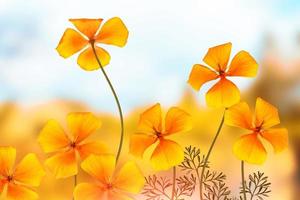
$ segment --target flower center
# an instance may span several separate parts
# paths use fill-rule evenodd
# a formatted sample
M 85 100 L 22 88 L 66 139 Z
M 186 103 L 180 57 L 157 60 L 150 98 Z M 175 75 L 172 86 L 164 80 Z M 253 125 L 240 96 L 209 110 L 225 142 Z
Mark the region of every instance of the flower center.
M 89 38 L 89 43 L 93 45 L 94 45 L 95 41 L 94 37 L 93 39 L 92 37 L 90 40 Z
M 159 131 L 155 128 L 153 128 L 155 132 L 155 134 L 158 138 L 162 137 L 162 135 L 161 131 Z
M 13 177 L 14 176 L 11 175 L 7 176 L 7 180 L 8 182 L 12 182 L 13 181 Z
M 70 147 L 74 149 L 75 147 L 76 149 L 76 142 L 71 142 L 70 145 Z
M 107 190 L 112 190 L 113 188 L 113 187 L 112 183 L 108 183 L 106 186 Z
M 220 69 L 219 72 L 219 76 L 222 78 L 224 78 L 226 74 L 225 71 Z

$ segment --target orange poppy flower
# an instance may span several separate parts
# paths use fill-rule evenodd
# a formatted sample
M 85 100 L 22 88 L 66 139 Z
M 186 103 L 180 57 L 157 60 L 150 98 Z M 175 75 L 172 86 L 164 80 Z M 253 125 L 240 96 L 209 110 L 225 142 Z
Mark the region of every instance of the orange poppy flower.
M 285 149 L 288 145 L 288 133 L 287 129 L 283 128 L 270 128 L 279 124 L 280 120 L 278 114 L 278 110 L 273 106 L 262 99 L 258 97 L 256 103 L 255 114 L 253 118 L 251 112 L 247 103 L 243 102 L 235 105 L 227 110 L 225 117 L 225 122 L 227 125 L 234 126 L 246 129 L 251 131 L 251 133 L 243 136 L 235 142 L 233 149 L 234 154 L 241 160 L 254 164 L 261 164 L 265 162 L 267 154 L 266 150 L 261 140 L 267 140 L 273 147 L 275 152 L 280 152 Z
M 27 154 L 15 168 L 14 167 L 16 156 L 16 149 L 11 147 L 0 147 L 0 191 L 1 195 L 0 196 L 7 200 L 33 200 L 38 199 L 38 194 L 31 188 L 39 186 L 41 181 L 45 174 L 45 173 L 40 163 L 35 154 Z
M 166 170 L 182 162 L 184 157 L 183 149 L 175 142 L 166 138 L 167 137 L 173 134 L 181 132 L 186 132 L 192 129 L 192 121 L 190 115 L 184 111 L 176 107 L 170 108 L 165 117 L 164 124 L 163 123 L 161 108 L 160 104 L 156 104 L 141 114 L 139 123 L 137 133 L 133 134 L 130 141 L 130 153 L 138 157 L 142 157 L 146 149 L 155 143 L 158 142 L 157 146 L 152 154 L 150 161 L 154 169 L 159 170 Z
M 229 107 L 239 102 L 240 100 L 240 91 L 234 83 L 227 79 L 228 77 L 233 76 L 253 77 L 256 76 L 257 72 L 258 65 L 254 59 L 249 53 L 245 51 L 241 51 L 236 54 L 232 60 L 231 64 L 228 67 L 228 63 L 230 56 L 232 44 L 230 43 L 220 45 L 216 46 L 209 49 L 203 60 L 209 67 L 199 64 L 195 64 L 190 74 L 188 82 L 195 90 L 199 91 L 202 85 L 212 80 L 218 79 L 218 82 L 207 92 L 206 97 L 206 101 L 208 106 L 213 107 Z
M 58 122 L 54 120 L 50 120 L 45 126 L 41 132 L 39 136 L 38 141 L 45 153 L 55 153 L 55 155 L 47 159 L 45 163 L 48 168 L 54 172 L 56 178 L 64 178 L 72 176 L 77 174 L 78 170 L 77 161 L 78 163 L 78 157 L 84 159 L 91 154 L 98 154 L 107 153 L 108 151 L 106 146 L 100 142 L 95 141 L 89 142 L 84 141 L 93 133 L 100 128 L 101 124 L 100 120 L 91 113 L 72 113 L 67 116 L 67 123 L 71 134 L 67 135 L 61 127 Z
M 87 159 L 83 161 L 81 165 L 82 169 L 97 180 L 97 183 L 92 184 L 90 183 L 82 183 L 77 185 L 74 191 L 74 196 L 75 200 L 129 200 L 134 199 L 129 196 L 129 194 L 138 194 L 144 186 L 145 180 L 143 175 L 134 162 L 129 162 L 125 163 L 121 169 L 115 172 L 116 158 L 111 155 L 90 155 Z
M 93 51 L 92 45 L 96 44 L 95 48 L 97 56 L 100 60 L 103 67 L 109 64 L 110 60 L 110 54 L 102 48 L 96 45 L 103 44 L 113 45 L 121 47 L 125 46 L 127 42 L 128 35 L 128 31 L 126 27 L 120 18 L 115 17 L 110 19 L 104 23 L 100 30 L 99 29 L 103 19 L 72 19 L 68 20 L 79 30 L 77 31 L 71 28 L 67 28 L 62 37 L 56 49 L 62 57 L 67 58 L 80 51 L 83 50 L 80 54 L 77 60 L 78 65 L 83 69 L 89 71 L 100 69 Z

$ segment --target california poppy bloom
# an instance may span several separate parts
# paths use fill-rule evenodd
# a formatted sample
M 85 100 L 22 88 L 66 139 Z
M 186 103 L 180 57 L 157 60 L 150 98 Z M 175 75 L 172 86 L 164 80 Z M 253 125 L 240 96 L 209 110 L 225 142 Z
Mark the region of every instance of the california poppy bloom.
M 99 69 L 99 64 L 98 64 L 93 50 L 92 45 L 95 45 L 95 49 L 97 56 L 101 62 L 102 67 L 108 65 L 110 61 L 110 56 L 108 52 L 102 48 L 97 45 L 104 44 L 113 45 L 121 47 L 125 46 L 127 42 L 128 35 L 128 31 L 126 27 L 120 18 L 115 17 L 106 21 L 100 29 L 100 26 L 103 20 L 104 19 L 70 19 L 70 22 L 78 29 L 67 28 L 62 37 L 56 49 L 62 57 L 67 58 L 78 52 L 82 50 L 82 51 L 78 57 L 77 62 L 80 67 L 85 70 L 90 71 Z
M 162 117 L 161 106 L 157 102 L 157 104 L 153 106 L 140 115 L 140 120 L 138 126 L 137 132 L 131 136 L 130 145 L 130 153 L 138 157 L 142 157 L 146 149 L 157 142 L 158 143 L 152 155 L 150 160 L 152 165 L 154 169 L 159 170 L 166 170 L 182 162 L 184 157 L 183 149 L 175 142 L 171 140 L 167 139 L 167 137 L 173 134 L 181 132 L 186 132 L 192 129 L 192 120 L 189 114 L 182 110 L 176 107 L 173 107 L 169 109 L 163 122 Z
M 202 85 L 212 80 L 218 79 L 218 82 L 207 92 L 206 97 L 206 101 L 208 106 L 213 107 L 229 107 L 239 102 L 240 100 L 240 92 L 236 85 L 227 78 L 233 76 L 252 77 L 256 76 L 257 72 L 258 65 L 253 57 L 249 53 L 245 51 L 241 51 L 236 54 L 232 60 L 230 65 L 228 67 L 228 63 L 230 56 L 232 44 L 230 43 L 220 45 L 216 46 L 209 49 L 203 60 L 208 66 L 206 66 L 199 64 L 195 64 L 190 74 L 188 82 L 195 90 L 199 91 Z
M 33 187 L 39 186 L 41 181 L 45 174 L 45 173 L 40 163 L 35 154 L 30 153 L 25 156 L 18 165 L 14 168 L 16 157 L 16 149 L 12 147 L 0 147 L 0 191 L 1 195 L 0 196 L 7 200 L 34 200 L 38 199 L 38 195 L 34 190 L 33 192 Z
M 81 165 L 82 169 L 98 181 L 95 183 L 84 183 L 78 184 L 74 190 L 74 196 L 75 200 L 133 200 L 128 194 L 138 194 L 144 186 L 145 180 L 144 176 L 138 168 L 135 163 L 130 161 L 125 163 L 118 171 L 115 170 L 116 162 L 115 156 L 109 155 L 90 155 L 87 159 L 83 161 Z
M 38 141 L 45 153 L 55 153 L 55 155 L 47 159 L 45 163 L 54 173 L 57 178 L 64 178 L 72 176 L 77 174 L 78 170 L 77 161 L 78 163 L 79 158 L 84 159 L 91 154 L 98 154 L 107 153 L 108 151 L 106 146 L 100 142 L 95 141 L 89 142 L 85 141 L 89 136 L 99 129 L 101 125 L 101 121 L 97 117 L 90 113 L 72 113 L 67 116 L 67 122 L 70 134 L 66 134 L 62 128 L 57 121 L 53 120 L 48 121 L 48 122 L 42 130 L 38 138 Z
M 272 105 L 260 98 L 257 98 L 255 112 L 253 117 L 247 103 L 242 102 L 233 106 L 226 111 L 225 118 L 225 122 L 227 125 L 234 126 L 246 129 L 250 131 L 250 133 L 239 138 L 235 143 L 233 149 L 234 154 L 236 155 L 238 159 L 254 164 L 261 164 L 265 162 L 267 155 L 266 150 L 262 142 L 264 140 L 269 142 L 273 146 L 275 153 L 280 152 L 287 148 L 288 144 L 288 133 L 287 129 L 283 128 L 270 128 L 279 124 L 280 120 L 278 114 L 278 110 Z

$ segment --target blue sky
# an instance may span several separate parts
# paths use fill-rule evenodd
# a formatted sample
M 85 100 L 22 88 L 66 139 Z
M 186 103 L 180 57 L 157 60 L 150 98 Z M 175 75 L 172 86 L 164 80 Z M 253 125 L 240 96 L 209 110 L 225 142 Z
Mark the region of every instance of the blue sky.
M 300 25 L 300 2 L 296 0 L 285 1 L 233 0 L 213 0 L 209 1 L 195 0 L 186 1 L 172 0 L 154 0 L 150 1 L 132 0 L 111 0 L 107 1 L 91 0 L 80 1 L 72 0 L 43 1 L 35 0 L 0 0 L 0 101 L 13 100 L 26 105 L 33 105 L 37 103 L 63 98 L 81 101 L 97 109 L 107 111 L 116 111 L 112 96 L 100 71 L 90 73 L 82 71 L 76 64 L 76 56 L 66 60 L 58 56 L 55 48 L 65 28 L 73 26 L 68 22 L 68 18 L 102 18 L 107 19 L 114 16 L 122 17 L 130 32 L 128 43 L 124 49 L 111 46 L 104 47 L 110 52 L 112 58 L 111 63 L 106 69 L 118 92 L 125 111 L 130 111 L 134 107 L 159 101 L 166 105 L 175 104 L 181 96 L 183 91 L 187 88 L 186 81 L 193 64 L 200 63 L 208 47 L 231 41 L 233 45 L 233 54 L 242 49 L 249 51 L 259 61 L 263 44 L 263 39 L 266 33 L 272 33 L 282 48 L 283 53 L 290 54 L 293 50 L 294 38 L 298 33 Z M 239 79 L 235 82 L 244 89 L 254 80 L 246 79 Z M 199 96 L 199 102 L 203 102 L 206 86 Z

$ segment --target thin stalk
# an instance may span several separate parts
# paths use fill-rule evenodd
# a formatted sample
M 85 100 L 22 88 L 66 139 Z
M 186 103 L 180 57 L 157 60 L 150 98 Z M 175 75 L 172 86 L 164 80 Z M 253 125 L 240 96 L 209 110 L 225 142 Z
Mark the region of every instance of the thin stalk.
M 242 184 L 243 191 L 242 191 L 244 199 L 244 200 L 248 199 L 246 197 L 245 184 L 245 180 L 244 165 L 244 161 L 241 161 L 241 170 Z
M 171 200 L 175 200 L 175 196 L 176 184 L 176 168 L 174 165 L 173 170 L 173 184 L 172 191 Z
M 114 98 L 118 108 L 119 115 L 121 127 L 120 140 L 118 149 L 116 157 L 116 160 L 117 162 L 120 156 L 123 144 L 124 136 L 124 122 L 122 110 L 119 100 L 119 99 L 111 82 L 102 65 L 99 58 L 98 58 L 93 41 L 91 44 L 93 51 L 94 54 L 102 72 L 110 88 L 112 93 L 113 93 Z
M 202 182 L 200 176 L 199 171 L 197 168 L 196 173 L 199 183 L 199 187 L 198 185 L 199 189 L 199 192 L 203 191 L 202 190 Z M 200 193 L 199 195 L 201 195 Z M 201 197 L 200 196 L 200 198 L 201 198 Z
M 74 178 L 74 189 L 76 187 L 77 183 L 77 175 L 75 175 Z
M 203 200 L 203 181 L 205 169 L 207 165 L 209 158 L 214 146 L 219 135 L 223 126 L 224 122 L 225 113 L 226 109 L 225 110 L 223 114 L 222 119 L 215 136 L 207 154 L 205 158 L 205 159 L 201 173 L 199 190 L 200 196 L 200 200 Z
M 77 184 L 77 175 L 74 175 L 74 190 Z M 74 195 L 73 197 L 73 200 L 75 199 Z

